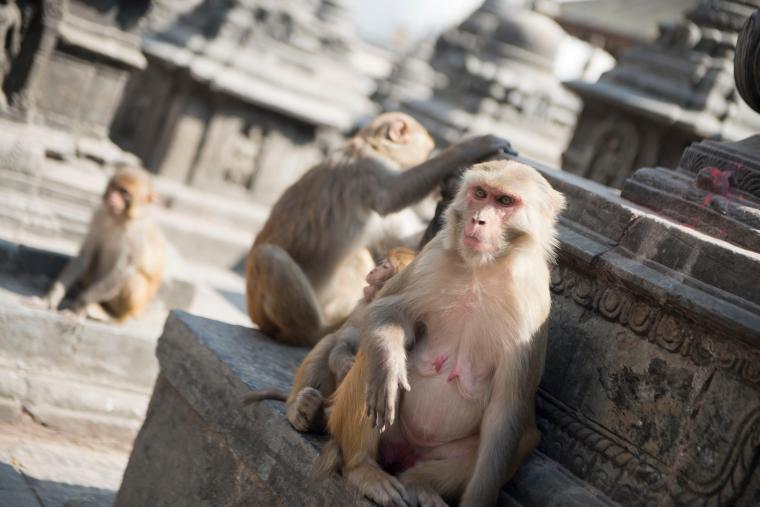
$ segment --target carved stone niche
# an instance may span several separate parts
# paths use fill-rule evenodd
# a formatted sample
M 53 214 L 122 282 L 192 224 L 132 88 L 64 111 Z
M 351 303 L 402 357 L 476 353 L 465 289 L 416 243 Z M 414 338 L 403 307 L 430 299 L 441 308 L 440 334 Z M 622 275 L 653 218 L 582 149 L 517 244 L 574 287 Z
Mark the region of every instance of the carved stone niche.
M 560 221 L 561 252 L 551 277 L 553 298 L 546 365 L 537 402 L 542 441 L 539 449 L 623 505 L 757 505 L 760 500 L 760 288 L 760 255 L 715 239 L 665 219 L 618 196 L 614 191 L 577 176 L 538 166 L 554 186 L 566 195 L 569 204 Z
M 33 96 L 44 80 L 44 75 L 56 43 L 59 26 L 68 3 L 67 0 L 4 0 L 0 5 L 0 113 L 19 118 L 28 117 L 33 113 L 34 100 Z
M 718 138 L 729 141 L 739 140 L 760 128 L 760 120 L 745 117 L 747 112 L 735 92 L 732 82 L 732 60 L 738 31 L 744 19 L 760 6 L 760 1 L 702 0 L 695 8 L 687 12 L 679 23 L 662 26 L 657 41 L 636 46 L 622 56 L 615 68 L 604 74 L 597 83 L 571 82 L 567 85 L 583 98 L 584 108 L 562 161 L 563 169 L 617 188 L 638 168 L 658 166 L 676 168 L 684 149 L 692 143 L 707 138 Z
M 731 143 L 712 141 L 697 142 L 685 150 L 675 172 L 660 167 L 639 169 L 625 184 L 621 195 L 664 215 L 712 236 L 760 253 L 760 135 L 755 135 L 741 141 Z M 760 75 L 760 10 L 747 20 L 739 36 L 735 58 L 736 82 L 739 92 L 749 106 L 760 113 L 760 87 L 757 80 Z

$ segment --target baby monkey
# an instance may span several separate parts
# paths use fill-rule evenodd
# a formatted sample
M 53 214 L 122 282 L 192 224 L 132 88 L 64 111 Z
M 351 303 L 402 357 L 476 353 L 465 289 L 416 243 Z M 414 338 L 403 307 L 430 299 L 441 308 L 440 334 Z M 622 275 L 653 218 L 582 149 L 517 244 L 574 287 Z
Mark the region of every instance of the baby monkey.
M 157 225 L 146 213 L 146 207 L 157 199 L 148 173 L 136 167 L 126 167 L 117 171 L 109 181 L 100 206 L 93 215 L 87 235 L 77 256 L 67 264 L 45 297 L 44 302 L 50 309 L 57 309 L 69 288 L 79 281 L 81 289 L 71 310 L 78 316 L 98 316 L 103 313 L 96 306 L 100 303 L 118 322 L 139 315 L 158 290 L 163 274 L 165 258 L 165 238 Z
M 385 283 L 411 263 L 415 256 L 413 251 L 402 247 L 391 250 L 366 276 L 367 285 L 364 289 L 364 297 L 358 303 L 345 323 L 336 331 L 323 337 L 309 353 L 296 371 L 292 388 L 289 394 L 276 389 L 254 390 L 243 396 L 243 403 L 247 405 L 265 399 L 285 401 L 287 405 L 286 414 L 287 419 L 296 430 L 300 432 L 323 431 L 326 425 L 325 402 L 332 394 L 353 365 L 360 335 L 360 327 L 367 305 L 372 302 Z

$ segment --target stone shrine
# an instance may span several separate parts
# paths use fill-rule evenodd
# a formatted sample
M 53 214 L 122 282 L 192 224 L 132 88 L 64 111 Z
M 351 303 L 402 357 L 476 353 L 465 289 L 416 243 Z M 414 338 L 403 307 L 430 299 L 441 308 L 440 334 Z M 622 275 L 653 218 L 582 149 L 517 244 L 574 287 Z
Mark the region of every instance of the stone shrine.
M 604 74 L 597 83 L 571 82 L 567 85 L 583 99 L 584 107 L 571 141 L 563 157 L 563 169 L 619 189 L 627 177 L 640 167 L 659 165 L 670 168 L 676 167 L 683 151 L 690 143 L 706 138 L 739 140 L 760 129 L 760 122 L 737 96 L 733 86 L 732 62 L 737 34 L 745 19 L 760 5 L 759 1 L 704 0 L 686 13 L 680 23 L 661 26 L 660 34 L 656 41 L 636 46 L 621 56 L 615 68 Z
M 518 151 L 533 159 L 557 165 L 571 133 L 581 103 L 563 87 L 553 73 L 553 65 L 561 41 L 567 34 L 549 17 L 520 6 L 520 2 L 488 0 L 460 25 L 443 33 L 432 48 L 423 43 L 395 69 L 389 82 L 381 84 L 377 100 L 387 108 L 401 108 L 419 119 L 439 141 L 446 143 L 456 142 L 466 135 L 489 132 L 508 138 Z
M 106 137 L 128 78 L 135 71 L 145 67 L 145 59 L 140 50 L 139 28 L 150 1 L 127 2 L 118 0 L 36 0 L 3 1 L 0 5 L 0 39 L 6 42 L 0 50 L 0 80 L 2 84 L 0 111 L 14 119 L 27 120 L 61 129 L 74 134 L 102 138 Z
M 114 138 L 125 148 L 137 154 L 151 171 L 194 186 L 235 194 L 252 193 L 258 203 L 271 204 L 285 187 L 301 175 L 359 121 L 376 113 L 376 108 L 367 98 L 375 88 L 374 79 L 390 71 L 384 54 L 358 40 L 342 2 L 330 0 L 303 2 L 264 1 L 164 1 L 142 43 L 149 67 L 131 82 L 114 129 Z

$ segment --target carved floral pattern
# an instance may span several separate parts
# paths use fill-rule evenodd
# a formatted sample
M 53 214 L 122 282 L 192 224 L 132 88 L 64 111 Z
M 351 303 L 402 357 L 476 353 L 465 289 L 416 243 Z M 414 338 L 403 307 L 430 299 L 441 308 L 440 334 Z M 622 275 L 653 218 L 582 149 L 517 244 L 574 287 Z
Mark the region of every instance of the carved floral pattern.
M 541 444 L 545 452 L 600 489 L 612 499 L 634 505 L 726 505 L 736 501 L 757 469 L 760 458 L 760 405 L 750 408 L 731 430 L 731 442 L 725 449 L 724 461 L 716 464 L 714 476 L 702 479 L 687 474 L 683 465 L 674 470 L 622 437 L 585 416 L 575 408 L 567 406 L 544 390 L 540 390 L 537 402 L 540 427 L 544 436 Z M 551 280 L 551 289 L 555 295 L 566 298 L 608 320 L 628 328 L 641 338 L 668 352 L 691 360 L 696 366 L 717 368 L 725 371 L 757 391 L 760 386 L 760 351 L 738 342 L 732 337 L 722 337 L 667 307 L 635 294 L 601 276 L 593 277 L 580 273 L 567 264 L 554 267 Z
M 724 340 L 707 333 L 692 321 L 665 308 L 656 306 L 646 299 L 627 292 L 624 288 L 582 274 L 565 265 L 554 267 L 551 280 L 551 289 L 555 294 L 570 298 L 578 304 L 600 315 L 607 320 L 619 323 L 666 351 L 688 358 L 697 366 L 712 365 L 731 372 L 755 388 L 760 387 L 760 352 L 734 340 Z
M 543 435 L 542 446 L 547 454 L 561 461 L 576 474 L 587 480 L 611 498 L 629 505 L 661 505 L 665 504 L 718 506 L 732 504 L 742 492 L 760 457 L 760 408 L 753 409 L 737 425 L 737 430 L 729 452 L 715 476 L 702 482 L 669 469 L 636 448 L 604 427 L 598 425 L 541 389 L 537 398 L 539 417 L 538 423 Z

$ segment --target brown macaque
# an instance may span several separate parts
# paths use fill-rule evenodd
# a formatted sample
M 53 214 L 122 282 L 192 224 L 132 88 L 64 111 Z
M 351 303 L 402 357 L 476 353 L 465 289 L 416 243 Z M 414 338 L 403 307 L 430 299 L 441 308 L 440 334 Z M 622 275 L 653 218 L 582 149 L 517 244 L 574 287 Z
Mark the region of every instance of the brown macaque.
M 539 434 L 535 424 L 534 398 L 543 370 L 550 303 L 550 268 L 555 256 L 557 215 L 564 206 L 564 199 L 535 169 L 514 161 L 502 160 L 478 164 L 465 172 L 458 192 L 446 213 L 445 228 L 430 241 L 406 270 L 390 280 L 366 311 L 360 348 L 354 365 L 334 395 L 327 427 L 333 439 L 326 445 L 317 467 L 319 475 L 341 468 L 344 476 L 367 496 L 382 505 L 445 506 L 444 499 L 468 507 L 495 505 L 500 489 L 538 444 Z
M 95 211 L 86 237 L 77 256 L 68 263 L 52 286 L 45 298 L 47 306 L 56 310 L 70 287 L 79 282 L 81 289 L 71 310 L 77 315 L 90 314 L 94 306 L 100 304 L 118 321 L 138 316 L 158 290 L 163 274 L 165 258 L 165 239 L 160 229 L 146 212 L 146 207 L 157 199 L 148 173 L 139 168 L 127 167 L 117 171 L 109 181 L 103 196 L 101 206 Z
M 272 209 L 269 218 L 256 238 L 247 259 L 246 272 L 247 305 L 250 317 L 263 333 L 282 343 L 313 346 L 324 334 L 337 328 L 351 312 L 356 300 L 361 297 L 361 280 L 373 264 L 368 248 L 389 234 L 389 229 L 399 228 L 398 213 L 428 195 L 447 174 L 509 148 L 509 142 L 493 136 L 480 136 L 450 147 L 434 158 L 426 160 L 434 147 L 433 139 L 417 121 L 404 113 L 386 113 L 377 117 L 324 162 L 317 165 L 284 192 Z
M 367 304 L 371 302 L 387 280 L 403 270 L 414 259 L 415 253 L 407 248 L 399 247 L 392 250 L 367 274 L 363 297 L 358 303 L 346 322 L 336 331 L 323 337 L 309 353 L 296 371 L 292 388 L 289 394 L 275 389 L 254 390 L 243 396 L 243 403 L 248 404 L 266 399 L 287 401 L 286 417 L 295 429 L 302 432 L 313 431 L 323 431 L 326 423 L 325 415 L 326 401 L 334 392 L 353 364 L 359 340 L 359 329 Z

